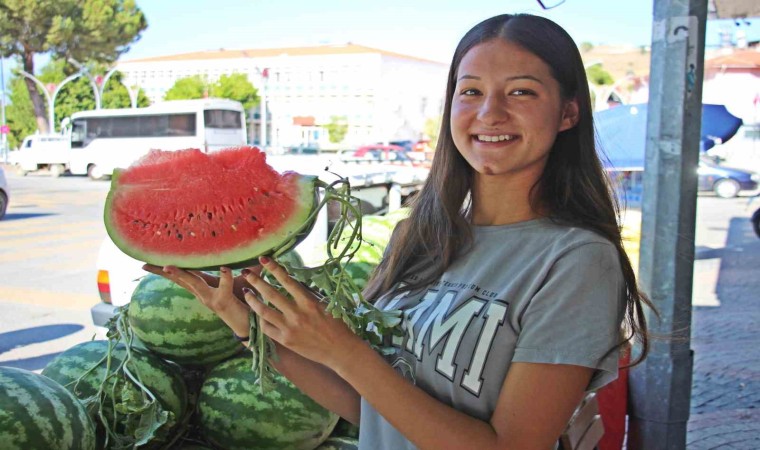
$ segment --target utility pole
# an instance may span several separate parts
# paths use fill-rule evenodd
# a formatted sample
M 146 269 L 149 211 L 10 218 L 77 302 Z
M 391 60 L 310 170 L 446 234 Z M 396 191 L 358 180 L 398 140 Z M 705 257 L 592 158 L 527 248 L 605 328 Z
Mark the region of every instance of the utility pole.
M 654 0 L 651 65 L 645 169 L 644 173 L 640 265 L 639 270 L 640 284 L 659 310 L 660 320 L 648 313 L 648 323 L 652 334 L 667 339 L 651 339 L 651 353 L 644 362 L 631 370 L 629 385 L 631 403 L 628 442 L 629 450 L 680 450 L 686 448 L 686 432 L 689 415 L 692 378 L 693 354 L 690 348 L 693 268 L 697 189 L 697 173 L 702 105 L 702 87 L 705 33 L 708 0 Z

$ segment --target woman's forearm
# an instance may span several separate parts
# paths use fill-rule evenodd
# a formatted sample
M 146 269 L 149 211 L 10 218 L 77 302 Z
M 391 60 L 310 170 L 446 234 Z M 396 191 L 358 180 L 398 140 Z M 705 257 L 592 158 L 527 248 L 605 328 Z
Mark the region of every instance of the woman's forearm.
M 333 371 L 325 366 L 305 358 L 276 343 L 278 361 L 271 361 L 274 368 L 287 378 L 303 392 L 322 406 L 354 424 L 358 424 L 360 416 L 360 397 L 354 388 Z

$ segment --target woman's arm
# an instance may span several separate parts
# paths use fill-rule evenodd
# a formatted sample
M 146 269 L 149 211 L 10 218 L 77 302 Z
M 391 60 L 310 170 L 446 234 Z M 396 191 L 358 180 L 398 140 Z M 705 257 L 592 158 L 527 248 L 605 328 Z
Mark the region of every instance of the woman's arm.
M 339 320 L 325 313 L 308 290 L 287 275 L 283 268 L 267 259 L 261 259 L 265 266 L 291 294 L 295 300 L 288 300 L 255 274 L 247 279 L 275 309 L 268 306 L 249 293 L 245 295 L 246 300 L 261 318 L 262 330 L 276 341 L 295 352 L 332 369 L 347 382 L 387 420 L 408 439 L 421 449 L 539 449 L 552 448 L 580 401 L 594 369 L 579 366 L 529 363 L 514 363 L 506 377 L 492 419 L 488 422 L 474 418 L 443 403 L 410 383 L 388 365 L 386 361 L 355 335 Z
M 237 336 L 247 336 L 250 329 L 249 317 L 250 307 L 240 300 L 238 296 L 242 297 L 243 289 L 252 287 L 241 277 L 233 278 L 229 269 L 221 268 L 221 276 L 217 278 L 212 275 L 197 271 L 188 271 L 169 266 L 163 268 L 145 264 L 144 270 L 169 279 L 194 294 L 196 298 L 223 320 Z M 334 372 L 321 364 L 308 360 L 276 343 L 279 360 L 271 362 L 274 368 L 320 405 L 353 423 L 358 425 L 360 410 L 360 398 L 354 389 Z

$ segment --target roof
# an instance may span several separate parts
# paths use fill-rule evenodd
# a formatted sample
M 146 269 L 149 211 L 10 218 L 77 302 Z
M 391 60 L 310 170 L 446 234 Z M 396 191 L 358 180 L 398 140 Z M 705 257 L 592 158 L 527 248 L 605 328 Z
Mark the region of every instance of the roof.
M 301 47 L 267 48 L 235 50 L 224 49 L 201 51 L 178 54 L 121 61 L 125 63 L 160 62 L 179 61 L 225 59 L 248 58 L 258 58 L 275 57 L 283 55 L 292 56 L 317 56 L 341 54 L 364 54 L 371 53 L 438 64 L 443 64 L 441 62 L 354 44 L 348 44 Z
M 753 50 L 743 50 L 741 51 L 737 51 L 730 54 L 719 56 L 705 61 L 705 68 L 719 68 L 723 67 L 734 68 L 760 69 L 760 52 Z

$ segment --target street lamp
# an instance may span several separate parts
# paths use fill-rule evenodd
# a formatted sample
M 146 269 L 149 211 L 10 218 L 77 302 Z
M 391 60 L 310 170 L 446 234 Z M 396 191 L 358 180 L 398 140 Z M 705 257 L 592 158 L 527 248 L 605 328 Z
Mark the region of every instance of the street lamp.
M 260 116 L 260 131 L 259 144 L 262 150 L 266 150 L 267 140 L 267 119 L 266 96 L 266 90 L 269 77 L 269 69 L 265 68 L 261 69 L 257 67 L 254 67 L 261 80 Z
M 101 109 L 101 92 L 96 81 L 91 75 L 88 68 L 73 58 L 68 58 L 68 61 L 78 69 L 83 74 L 87 77 L 90 82 L 95 98 L 96 105 L 96 109 Z
M 55 132 L 55 115 L 54 106 L 56 97 L 64 85 L 84 75 L 84 73 L 80 71 L 66 78 L 60 83 L 57 85 L 51 83 L 46 86 L 38 79 L 34 76 L 22 70 L 18 70 L 18 73 L 36 83 L 40 87 L 44 94 L 48 105 L 48 120 L 51 134 Z
M 6 104 L 5 100 L 6 92 L 5 88 L 4 65 L 4 58 L 0 57 L 0 151 L 3 155 L 3 162 L 8 163 L 9 153 L 7 143 L 8 127 L 6 123 Z

